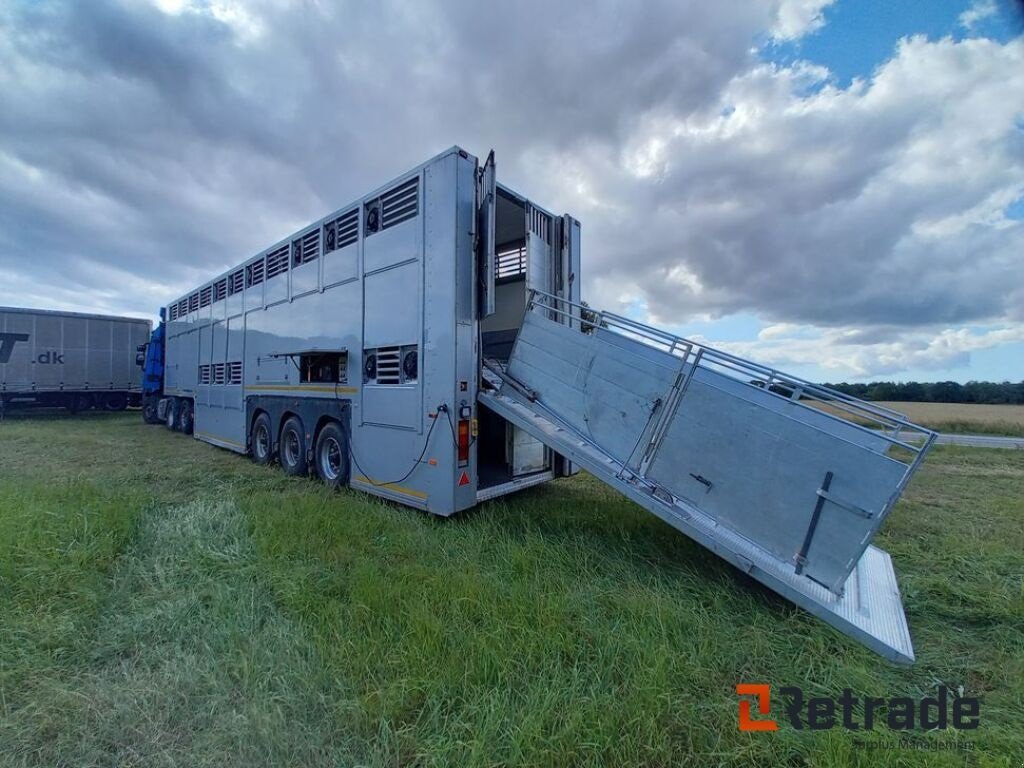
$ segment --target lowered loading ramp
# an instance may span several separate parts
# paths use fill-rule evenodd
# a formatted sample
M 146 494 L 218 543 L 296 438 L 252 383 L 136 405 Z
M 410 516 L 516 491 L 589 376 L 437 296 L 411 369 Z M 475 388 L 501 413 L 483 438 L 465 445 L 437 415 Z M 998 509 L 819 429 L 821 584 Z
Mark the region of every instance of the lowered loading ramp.
M 599 313 L 534 290 L 507 367 L 489 364 L 494 389 L 480 392 L 480 402 L 770 588 L 894 662 L 912 663 L 913 649 L 890 556 L 869 544 L 935 439 L 935 433 L 912 424 L 897 413 L 674 336 L 611 313 Z

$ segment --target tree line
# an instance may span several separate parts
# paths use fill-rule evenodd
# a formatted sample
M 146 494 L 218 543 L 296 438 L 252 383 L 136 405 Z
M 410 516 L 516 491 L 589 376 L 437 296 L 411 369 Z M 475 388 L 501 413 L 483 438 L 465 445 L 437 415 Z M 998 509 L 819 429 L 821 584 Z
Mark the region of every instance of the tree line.
M 841 383 L 824 385 L 844 393 L 863 399 L 877 401 L 1000 404 L 1024 404 L 1024 382 L 996 382 L 970 381 L 964 384 L 952 381 L 934 382 L 896 382 L 880 381 L 867 383 Z

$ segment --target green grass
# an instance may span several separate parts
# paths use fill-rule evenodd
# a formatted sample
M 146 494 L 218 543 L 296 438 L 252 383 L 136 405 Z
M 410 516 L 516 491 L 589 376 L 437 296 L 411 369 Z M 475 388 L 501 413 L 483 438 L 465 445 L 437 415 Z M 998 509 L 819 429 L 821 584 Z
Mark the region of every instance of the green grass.
M 878 539 L 895 560 L 919 657 L 915 667 L 893 666 L 787 603 L 589 477 L 558 481 L 444 521 L 349 491 L 338 494 L 155 427 L 145 427 L 130 415 L 69 420 L 8 420 L 0 428 L 0 764 L 21 765 L 501 765 L 982 765 L 1019 766 L 1024 758 L 1024 462 L 1015 451 L 946 447 L 936 448 Z M 801 685 L 809 695 L 838 695 L 846 686 L 863 695 L 922 697 L 944 684 L 982 697 L 981 728 L 959 736 L 974 743 L 972 752 L 854 749 L 863 734 L 798 732 L 785 725 L 775 734 L 742 734 L 736 729 L 737 682 Z M 925 744 L 948 743 L 956 734 L 920 734 Z
M 945 420 L 943 421 L 932 421 L 924 424 L 924 426 L 942 433 L 973 435 L 986 435 L 1012 437 L 1024 437 L 1024 425 L 1008 421 L 996 422 L 961 420 Z

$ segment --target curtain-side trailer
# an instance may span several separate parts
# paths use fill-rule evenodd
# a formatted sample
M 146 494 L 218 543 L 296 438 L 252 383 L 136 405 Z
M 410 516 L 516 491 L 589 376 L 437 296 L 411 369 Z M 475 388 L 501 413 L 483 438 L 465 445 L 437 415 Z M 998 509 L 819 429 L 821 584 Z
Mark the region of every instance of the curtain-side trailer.
M 152 322 L 143 319 L 36 309 L 0 307 L 0 410 L 22 406 L 64 407 L 75 412 L 89 409 L 122 410 L 141 401 L 141 374 L 137 365 L 137 349 L 150 337 Z
M 346 485 L 446 517 L 497 496 L 584 469 L 771 588 L 892 660 L 909 662 L 914 656 L 891 561 L 870 542 L 935 438 L 893 412 L 617 315 L 590 309 L 580 299 L 580 223 L 568 215 L 556 215 L 496 181 L 493 152 L 484 162 L 455 146 L 369 194 L 331 213 L 169 304 L 146 352 L 146 418 L 265 463 L 277 460 L 289 475 L 315 473 L 332 487 Z

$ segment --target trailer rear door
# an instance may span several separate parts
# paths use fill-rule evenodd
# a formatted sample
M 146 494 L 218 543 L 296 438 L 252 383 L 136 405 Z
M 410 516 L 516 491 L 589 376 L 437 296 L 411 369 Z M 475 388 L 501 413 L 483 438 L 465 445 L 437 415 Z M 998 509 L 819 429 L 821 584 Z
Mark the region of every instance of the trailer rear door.
M 477 216 L 478 279 L 479 285 L 479 313 L 481 318 L 495 314 L 495 283 L 496 275 L 495 258 L 496 177 L 494 153 L 492 149 L 482 168 L 478 169 L 477 196 L 478 205 Z

